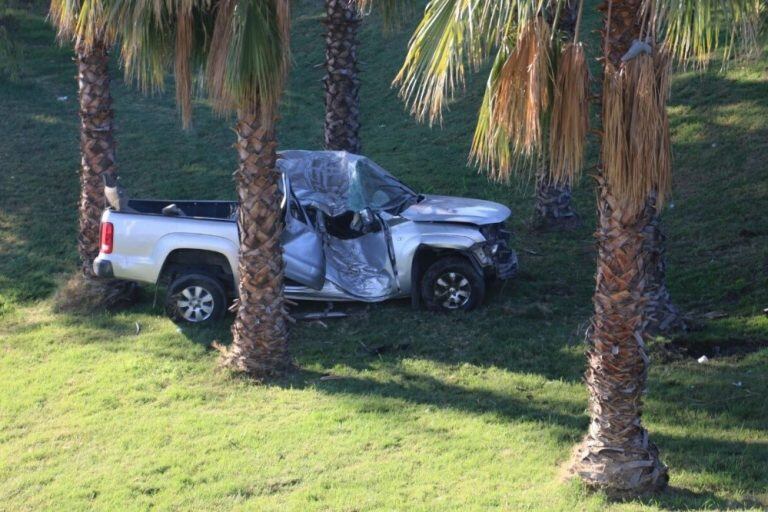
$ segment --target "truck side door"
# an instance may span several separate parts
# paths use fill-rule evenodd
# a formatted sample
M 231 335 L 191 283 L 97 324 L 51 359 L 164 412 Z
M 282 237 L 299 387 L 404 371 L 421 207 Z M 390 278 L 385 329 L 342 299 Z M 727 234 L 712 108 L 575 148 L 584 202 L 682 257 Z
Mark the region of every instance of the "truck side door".
M 281 240 L 284 251 L 285 273 L 287 278 L 313 289 L 320 290 L 325 283 L 326 261 L 322 237 L 316 226 L 314 226 L 292 191 L 286 175 L 282 174 L 282 188 L 284 192 L 283 209 L 284 213 L 285 227 Z

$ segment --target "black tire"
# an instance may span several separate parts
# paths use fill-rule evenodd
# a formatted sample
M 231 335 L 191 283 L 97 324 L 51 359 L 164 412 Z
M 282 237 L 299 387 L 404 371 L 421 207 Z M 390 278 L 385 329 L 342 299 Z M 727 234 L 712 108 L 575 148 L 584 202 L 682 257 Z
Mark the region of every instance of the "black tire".
M 224 315 L 227 309 L 226 295 L 220 282 L 215 278 L 202 274 L 187 274 L 177 277 L 169 286 L 166 293 L 165 308 L 167 315 L 175 322 L 180 323 L 185 322 L 197 325 L 206 325 L 220 320 Z M 191 303 L 191 307 L 184 307 L 183 302 Z
M 485 283 L 484 279 L 469 261 L 461 257 L 443 257 L 430 265 L 422 277 L 420 287 L 421 297 L 427 308 L 432 311 L 469 311 L 474 309 L 482 303 L 485 295 Z M 463 296 L 462 291 L 468 292 L 468 298 Z

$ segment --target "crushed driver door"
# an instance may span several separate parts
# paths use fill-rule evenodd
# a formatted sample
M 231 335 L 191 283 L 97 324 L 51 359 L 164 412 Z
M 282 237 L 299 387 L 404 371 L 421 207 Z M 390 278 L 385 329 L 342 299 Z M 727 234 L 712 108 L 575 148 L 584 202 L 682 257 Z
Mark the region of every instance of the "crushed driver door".
M 284 193 L 282 207 L 284 213 L 285 227 L 281 240 L 284 251 L 285 271 L 286 277 L 300 284 L 319 291 L 325 283 L 326 263 L 322 237 L 291 190 L 286 174 L 282 174 L 282 189 Z

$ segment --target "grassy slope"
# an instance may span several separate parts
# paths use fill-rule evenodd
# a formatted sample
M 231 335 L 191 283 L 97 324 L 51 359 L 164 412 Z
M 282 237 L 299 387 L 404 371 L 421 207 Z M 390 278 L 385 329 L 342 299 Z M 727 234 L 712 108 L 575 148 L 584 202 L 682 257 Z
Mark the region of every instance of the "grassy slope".
M 481 83 L 470 83 L 467 98 L 455 104 L 441 131 L 417 126 L 404 112 L 388 83 L 402 58 L 407 33 L 383 37 L 368 25 L 363 36 L 364 151 L 420 190 L 491 198 L 513 206 L 524 271 L 520 278 L 493 296 L 482 310 L 463 316 L 437 316 L 411 311 L 405 302 L 358 309 L 353 317 L 323 327 L 302 324 L 292 331 L 293 354 L 301 371 L 282 382 L 258 387 L 213 370 L 216 354 L 204 348 L 212 339 L 228 339 L 227 327 L 179 332 L 152 304 L 151 290 L 141 305 L 127 312 L 84 319 L 52 314 L 47 300 L 59 274 L 74 268 L 77 143 L 76 94 L 70 52 L 52 47 L 52 32 L 38 16 L 24 16 L 22 23 L 27 58 L 21 83 L 0 82 L 0 488 L 0 509 L 283 509 L 308 510 L 477 509 L 616 510 L 768 507 L 766 375 L 767 351 L 700 365 L 690 360 L 654 365 L 651 375 L 646 421 L 672 470 L 673 491 L 653 500 L 607 505 L 600 495 L 587 495 L 576 483 L 562 483 L 559 467 L 586 428 L 582 347 L 575 343 L 574 329 L 588 318 L 594 259 L 590 237 L 592 190 L 587 178 L 577 192 L 578 207 L 587 219 L 585 228 L 568 235 L 529 236 L 524 224 L 532 205 L 529 190 L 492 185 L 464 165 Z M 664 215 L 670 236 L 670 286 L 685 310 L 729 312 L 729 319 L 708 323 L 693 339 L 767 339 L 768 325 L 760 310 L 768 304 L 766 246 L 768 223 L 762 216 L 768 193 L 764 164 L 768 151 L 766 79 L 764 62 L 720 75 L 683 75 L 676 80 L 672 109 L 676 159 L 676 204 Z M 145 99 L 117 84 L 115 88 L 122 176 L 135 197 L 232 198 L 233 136 L 226 121 L 214 119 L 201 104 L 191 133 L 180 132 L 171 96 Z M 319 10 L 304 2 L 296 9 L 295 65 L 280 132 L 285 147 L 319 148 L 322 128 L 321 61 Z M 405 351 L 371 357 L 364 348 L 405 341 L 412 345 Z M 328 373 L 344 379 L 321 380 Z

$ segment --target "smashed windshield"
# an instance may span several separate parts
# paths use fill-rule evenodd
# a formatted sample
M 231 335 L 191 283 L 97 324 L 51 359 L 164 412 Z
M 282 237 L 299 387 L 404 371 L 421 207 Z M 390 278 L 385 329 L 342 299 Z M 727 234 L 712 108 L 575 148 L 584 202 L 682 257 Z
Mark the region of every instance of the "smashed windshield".
M 414 203 L 418 197 L 414 191 L 369 159 L 364 157 L 343 152 L 323 151 L 287 151 L 280 154 L 277 166 L 288 176 L 293 190 L 301 202 L 305 205 L 313 206 L 332 216 L 337 216 L 348 211 L 358 212 L 367 207 L 377 211 L 385 211 L 396 214 Z

